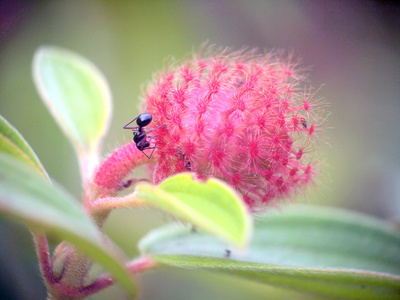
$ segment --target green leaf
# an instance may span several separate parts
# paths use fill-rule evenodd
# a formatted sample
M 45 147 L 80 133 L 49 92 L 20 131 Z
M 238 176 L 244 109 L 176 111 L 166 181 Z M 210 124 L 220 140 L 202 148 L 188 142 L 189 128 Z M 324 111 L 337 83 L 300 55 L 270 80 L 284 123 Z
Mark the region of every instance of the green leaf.
M 38 158 L 30 146 L 18 131 L 5 119 L 0 115 L 0 151 L 4 152 L 9 154 L 37 170 L 39 172 L 43 175 L 48 178 L 48 176 L 45 170 L 40 162 Z
M 89 169 L 88 173 L 91 173 L 97 161 L 101 139 L 105 134 L 108 128 L 112 108 L 111 93 L 107 81 L 99 70 L 90 62 L 84 58 L 72 52 L 56 47 L 45 46 L 38 49 L 34 55 L 33 68 L 33 73 L 35 82 L 42 99 L 66 135 L 70 138 L 80 157 L 82 170 Z M 82 159 L 84 162 L 85 166 L 82 166 Z
M 239 247 L 245 247 L 251 238 L 252 228 L 252 220 L 247 208 L 244 203 L 234 190 L 221 181 L 210 178 L 205 183 L 194 180 L 192 174 L 186 173 L 182 173 L 167 179 L 157 186 L 153 186 L 145 183 L 138 184 L 136 188 L 137 197 L 145 201 L 149 204 L 161 209 L 187 221 L 212 234 Z
M 247 251 L 241 252 L 228 247 L 212 236 L 192 232 L 175 224 L 153 231 L 140 242 L 140 248 L 143 253 L 150 255 L 156 260 L 167 265 L 180 267 L 213 270 L 240 276 L 267 284 L 276 285 L 319 294 L 347 299 L 399 299 L 400 291 L 400 234 L 376 220 L 365 216 L 334 209 L 293 206 L 268 214 L 256 222 L 253 239 Z
M 5 153 L 0 153 L 0 213 L 8 217 L 23 223 L 33 230 L 46 232 L 60 240 L 65 240 L 75 245 L 94 260 L 98 262 L 116 278 L 124 288 L 133 295 L 135 291 L 134 281 L 124 266 L 124 260 L 121 254 L 111 251 L 104 245 L 101 233 L 84 212 L 76 201 L 59 186 L 52 185 L 31 168 Z

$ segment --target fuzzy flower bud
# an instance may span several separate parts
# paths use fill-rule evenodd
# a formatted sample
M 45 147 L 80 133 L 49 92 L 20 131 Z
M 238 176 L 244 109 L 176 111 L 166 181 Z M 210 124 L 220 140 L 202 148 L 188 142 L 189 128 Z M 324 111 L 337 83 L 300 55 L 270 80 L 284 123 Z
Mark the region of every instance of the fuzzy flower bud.
M 194 171 L 199 178 L 216 177 L 226 182 L 237 190 L 252 210 L 262 209 L 265 205 L 289 195 L 312 182 L 315 171 L 315 163 L 306 157 L 313 149 L 312 145 L 318 125 L 318 117 L 315 113 L 316 104 L 310 92 L 303 84 L 305 77 L 298 71 L 298 64 L 275 53 L 258 56 L 253 52 L 223 53 L 215 55 L 195 56 L 189 61 L 175 68 L 170 68 L 158 76 L 148 89 L 144 97 L 148 111 L 153 117 L 152 128 L 164 125 L 153 132 L 158 159 L 154 171 L 154 182 L 158 183 L 170 176 L 180 172 Z

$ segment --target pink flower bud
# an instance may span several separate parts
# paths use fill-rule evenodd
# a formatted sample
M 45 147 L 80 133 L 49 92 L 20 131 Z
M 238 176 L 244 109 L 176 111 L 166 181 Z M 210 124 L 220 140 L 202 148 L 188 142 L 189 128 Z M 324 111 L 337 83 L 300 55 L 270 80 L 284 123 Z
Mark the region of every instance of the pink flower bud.
M 157 159 L 154 175 L 155 184 L 179 172 L 191 171 L 196 173 L 199 178 L 215 177 L 223 180 L 240 192 L 246 202 L 252 210 L 262 209 L 265 205 L 289 195 L 312 182 L 315 171 L 315 163 L 308 158 L 314 149 L 312 146 L 318 126 L 318 116 L 314 110 L 319 105 L 313 100 L 309 89 L 305 88 L 303 84 L 305 78 L 299 71 L 298 64 L 273 53 L 258 57 L 254 52 L 223 53 L 215 55 L 198 56 L 176 68 L 170 68 L 155 79 L 144 96 L 148 111 L 153 117 L 151 128 L 164 125 L 151 134 L 155 136 Z

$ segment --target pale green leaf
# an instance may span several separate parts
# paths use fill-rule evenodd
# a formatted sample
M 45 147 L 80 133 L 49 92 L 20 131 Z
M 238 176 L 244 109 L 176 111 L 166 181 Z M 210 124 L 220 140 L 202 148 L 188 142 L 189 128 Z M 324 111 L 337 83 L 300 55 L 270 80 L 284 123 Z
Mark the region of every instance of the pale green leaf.
M 62 129 L 72 142 L 80 156 L 81 168 L 86 172 L 90 174 L 96 164 L 101 140 L 108 128 L 112 108 L 111 93 L 107 81 L 99 70 L 88 60 L 72 52 L 57 47 L 45 46 L 38 49 L 34 55 L 33 68 L 34 80 L 42 99 Z
M 204 182 L 194 180 L 192 174 L 187 173 L 183 173 L 169 178 L 156 187 L 149 184 L 143 183 L 137 185 L 136 190 L 138 198 L 144 200 L 149 204 L 159 208 L 188 222 L 214 235 L 239 247 L 245 247 L 251 238 L 252 230 L 252 219 L 245 204 L 237 193 L 223 182 L 216 179 L 209 179 Z
M 9 154 L 23 162 L 31 166 L 47 178 L 47 173 L 40 162 L 38 158 L 30 146 L 18 131 L 5 119 L 0 115 L 0 152 L 4 152 Z
M 124 266 L 124 259 L 122 255 L 110 250 L 104 245 L 101 233 L 84 212 L 78 203 L 59 186 L 52 185 L 35 171 L 9 155 L 4 153 L 0 153 L 0 214 L 23 223 L 35 231 L 43 231 L 58 239 L 67 241 L 75 245 L 110 272 L 131 295 L 135 294 L 135 287 L 133 279 Z
M 240 276 L 265 283 L 338 298 L 351 299 L 399 299 L 400 291 L 400 234 L 377 220 L 364 216 L 339 210 L 294 206 L 267 215 L 256 222 L 252 242 L 247 250 L 241 252 L 231 248 L 213 237 L 202 233 L 195 233 L 184 227 L 173 224 L 152 232 L 140 242 L 140 250 L 163 264 L 179 267 L 212 270 Z

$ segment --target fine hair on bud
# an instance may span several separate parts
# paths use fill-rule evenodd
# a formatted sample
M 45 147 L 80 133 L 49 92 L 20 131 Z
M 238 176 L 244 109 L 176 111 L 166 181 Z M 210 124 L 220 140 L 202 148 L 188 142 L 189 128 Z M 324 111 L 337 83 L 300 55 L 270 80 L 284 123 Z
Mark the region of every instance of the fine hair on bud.
M 300 60 L 291 55 L 286 55 L 278 51 L 260 54 L 255 50 L 232 51 L 209 48 L 202 53 L 196 54 L 179 64 L 171 64 L 162 72 L 157 75 L 144 93 L 144 106 L 153 117 L 152 126 L 160 127 L 155 138 L 157 158 L 153 176 L 156 184 L 170 176 L 182 172 L 194 172 L 199 179 L 215 177 L 226 182 L 240 193 L 252 211 L 262 210 L 275 201 L 288 197 L 312 183 L 316 172 L 315 150 L 317 143 L 317 133 L 321 128 L 325 105 L 310 86 Z

